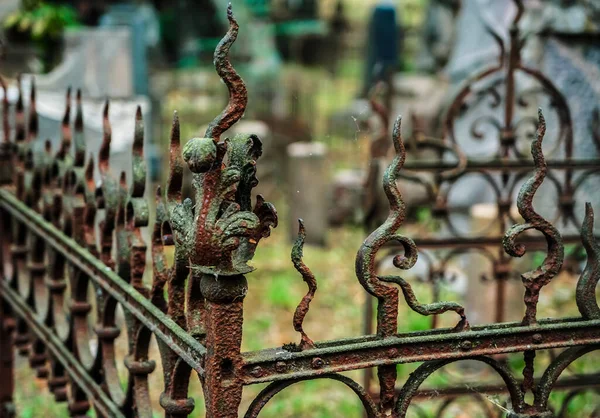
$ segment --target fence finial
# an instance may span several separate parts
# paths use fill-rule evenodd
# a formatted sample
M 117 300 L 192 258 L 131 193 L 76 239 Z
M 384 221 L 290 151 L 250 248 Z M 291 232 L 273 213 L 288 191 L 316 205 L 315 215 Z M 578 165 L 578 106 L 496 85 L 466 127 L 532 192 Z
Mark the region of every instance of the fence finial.
M 541 108 L 538 112 L 539 121 L 536 139 L 531 143 L 531 151 L 535 167 L 534 175 L 522 185 L 517 200 L 517 206 L 520 214 L 527 223 L 515 225 L 506 232 L 503 241 L 503 245 L 506 252 L 513 257 L 522 257 L 526 251 L 525 245 L 516 242 L 518 236 L 528 230 L 534 229 L 540 232 L 545 236 L 547 243 L 547 255 L 540 267 L 534 270 L 521 275 L 526 291 L 525 297 L 526 313 L 523 321 L 523 325 L 532 325 L 536 323 L 537 304 L 541 288 L 549 283 L 561 269 L 564 257 L 564 248 L 559 231 L 549 222 L 536 212 L 533 206 L 534 196 L 546 177 L 548 168 L 542 150 L 542 144 L 546 131 L 546 124 Z
M 585 209 L 585 216 L 581 231 L 581 239 L 587 254 L 587 263 L 578 281 L 576 291 L 576 302 L 579 310 L 582 316 L 587 319 L 600 319 L 600 308 L 596 299 L 596 294 L 595 290 L 600 279 L 600 246 L 594 235 L 594 211 L 590 202 L 586 202 Z
M 75 166 L 82 167 L 85 163 L 86 146 L 84 132 L 83 116 L 82 101 L 82 96 L 81 89 L 77 89 L 76 96 L 76 106 L 74 126 L 74 138 L 75 160 L 74 162 Z
M 108 173 L 110 152 L 110 148 L 112 137 L 112 131 L 109 118 L 109 110 L 110 104 L 109 100 L 106 100 L 103 110 L 103 119 L 102 123 L 103 129 L 103 139 L 99 150 L 98 157 L 98 167 L 101 175 L 105 175 Z
M 229 92 L 229 101 L 227 106 L 209 125 L 204 136 L 208 138 L 213 138 L 216 143 L 220 140 L 220 135 L 228 129 L 242 117 L 245 111 L 248 98 L 245 84 L 232 65 L 229 59 L 229 52 L 232 45 L 237 38 L 239 26 L 233 14 L 231 2 L 227 9 L 227 14 L 229 22 L 229 30 L 219 43 L 215 50 L 213 62 L 217 72 L 228 88 Z
M 317 290 L 317 282 L 315 277 L 303 260 L 303 250 L 306 234 L 304 223 L 302 219 L 298 219 L 299 226 L 297 238 L 292 249 L 291 258 L 295 268 L 301 275 L 309 289 L 297 307 L 294 314 L 293 321 L 294 329 L 301 334 L 301 341 L 299 347 L 302 350 L 316 347 L 313 342 L 307 335 L 303 328 L 303 322 L 305 317 L 309 310 L 309 306 Z M 290 344 L 286 347 L 292 347 Z

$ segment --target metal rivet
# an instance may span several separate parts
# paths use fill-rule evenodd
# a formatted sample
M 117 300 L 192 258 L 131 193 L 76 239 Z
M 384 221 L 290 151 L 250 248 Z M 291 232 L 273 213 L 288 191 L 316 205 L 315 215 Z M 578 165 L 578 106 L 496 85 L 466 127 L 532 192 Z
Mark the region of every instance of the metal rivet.
M 537 333 L 532 336 L 532 340 L 534 344 L 538 344 L 542 343 L 543 339 L 542 335 L 538 333 Z
M 256 378 L 258 378 L 262 376 L 263 375 L 263 371 L 261 367 L 260 366 L 256 366 L 250 371 L 250 375 Z
M 473 345 L 471 341 L 467 340 L 465 340 L 460 344 L 460 348 L 465 351 L 467 351 L 471 350 L 472 346 Z
M 286 372 L 288 368 L 286 363 L 282 361 L 278 361 L 275 365 L 275 368 L 278 373 L 282 373 Z
M 312 368 L 317 369 L 319 369 L 323 367 L 325 363 L 324 362 L 321 358 L 314 358 L 311 363 Z

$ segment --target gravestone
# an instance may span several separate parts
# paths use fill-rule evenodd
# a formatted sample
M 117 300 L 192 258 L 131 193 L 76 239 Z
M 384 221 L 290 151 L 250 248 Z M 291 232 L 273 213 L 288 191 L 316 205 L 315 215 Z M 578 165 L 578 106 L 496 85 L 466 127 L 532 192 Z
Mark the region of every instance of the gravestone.
M 448 64 L 444 71 L 454 85 L 460 83 L 474 71 L 497 60 L 498 48 L 492 37 L 487 31 L 482 20 L 482 12 L 500 29 L 509 27 L 514 15 L 514 5 L 512 0 L 461 0 L 461 8 L 456 23 L 457 29 L 456 38 Z
M 290 144 L 287 149 L 289 160 L 287 174 L 288 183 L 289 221 L 290 240 L 295 241 L 298 230 L 298 218 L 303 219 L 306 229 L 306 242 L 315 245 L 325 245 L 328 225 L 327 213 L 329 200 L 327 196 L 329 181 L 326 161 L 327 151 L 323 143 L 314 142 L 308 143 L 301 142 Z
M 133 82 L 133 90 L 135 94 L 142 95 L 149 95 L 149 87 L 148 62 L 147 56 L 148 48 L 157 45 L 159 38 L 159 23 L 154 8 L 148 5 L 122 4 L 110 6 L 108 11 L 100 20 L 100 27 L 113 29 L 121 27 L 126 27 L 130 29 L 132 62 Z
M 350 223 L 356 224 L 360 224 L 364 216 L 362 208 L 364 199 L 365 192 L 364 188 L 365 174 L 363 170 L 341 170 L 335 174 L 332 185 L 331 198 L 328 219 L 330 225 L 335 226 L 339 226 Z
M 597 144 L 593 139 L 593 127 L 594 115 L 600 107 L 600 3 L 596 1 L 578 2 L 565 2 L 553 0 L 548 2 L 537 1 L 532 3 L 524 19 L 524 29 L 540 34 L 535 45 L 536 49 L 533 54 L 537 59 L 537 66 L 555 85 L 565 98 L 570 109 L 573 122 L 574 158 L 598 158 L 600 151 Z M 594 207 L 600 206 L 600 198 L 597 192 L 598 176 L 592 176 L 577 190 L 575 212 L 578 219 L 582 219 L 585 201 L 590 201 Z M 596 224 L 596 232 L 600 229 Z
M 87 98 L 102 99 L 109 97 L 117 99 L 130 98 L 135 95 L 133 66 L 131 48 L 131 31 L 123 26 L 116 28 L 90 28 L 68 31 L 64 34 L 65 48 L 63 62 L 48 74 L 36 76 L 36 84 L 40 90 L 51 90 L 62 93 L 70 86 L 74 88 L 81 88 L 83 97 Z
M 460 9 L 460 0 L 431 0 L 428 7 L 423 29 L 421 46 L 417 58 L 416 67 L 421 72 L 432 73 L 436 73 L 445 67 L 447 63 L 454 44 L 458 27 L 456 23 L 457 16 Z

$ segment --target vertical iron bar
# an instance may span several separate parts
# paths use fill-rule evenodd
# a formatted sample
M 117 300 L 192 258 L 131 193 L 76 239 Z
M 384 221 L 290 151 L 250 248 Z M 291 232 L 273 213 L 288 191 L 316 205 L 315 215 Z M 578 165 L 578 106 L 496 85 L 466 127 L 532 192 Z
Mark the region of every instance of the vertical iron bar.
M 14 381 L 14 356 L 12 335 L 13 327 L 11 325 L 13 320 L 9 315 L 8 307 L 0 296 L 0 375 L 2 378 L 2 384 L 0 384 L 0 418 L 13 418 L 15 415 L 15 407 L 13 403 Z
M 218 278 L 205 274 L 200 277 L 200 284 L 202 292 L 206 299 L 206 346 L 212 348 L 206 353 L 204 390 L 207 418 L 237 418 L 242 394 L 242 382 L 236 372 L 240 370 L 241 360 L 241 347 L 243 316 L 243 303 L 248 287 L 245 275 L 240 275 Z

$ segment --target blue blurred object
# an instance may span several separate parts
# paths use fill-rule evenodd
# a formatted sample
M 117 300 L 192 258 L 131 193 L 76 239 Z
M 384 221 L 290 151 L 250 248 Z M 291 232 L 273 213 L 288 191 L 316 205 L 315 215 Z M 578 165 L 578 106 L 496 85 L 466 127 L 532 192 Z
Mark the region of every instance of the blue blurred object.
M 369 25 L 369 29 L 367 47 L 367 59 L 365 77 L 364 94 L 366 95 L 370 89 L 376 82 L 386 78 L 394 72 L 398 64 L 399 44 L 399 30 L 397 23 L 396 9 L 394 4 L 383 2 L 375 6 Z
M 106 27 L 125 26 L 131 29 L 131 45 L 133 69 L 133 79 L 134 93 L 137 95 L 149 95 L 148 65 L 147 60 L 148 32 L 151 24 L 146 13 L 140 13 L 140 7 L 130 4 L 121 4 L 111 6 L 108 11 L 100 20 L 100 27 Z

